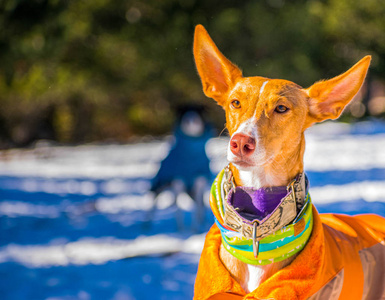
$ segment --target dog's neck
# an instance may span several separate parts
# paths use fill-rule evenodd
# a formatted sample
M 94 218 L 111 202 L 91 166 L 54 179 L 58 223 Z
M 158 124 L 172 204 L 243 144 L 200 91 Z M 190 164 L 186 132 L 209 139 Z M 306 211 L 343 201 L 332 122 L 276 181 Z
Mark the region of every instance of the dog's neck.
M 222 262 L 230 273 L 233 278 L 237 281 L 247 294 L 248 293 L 253 291 L 260 286 L 259 285 L 272 276 L 277 272 L 282 269 L 288 265 L 295 259 L 297 255 L 294 255 L 289 258 L 279 262 L 275 262 L 267 265 L 253 265 L 244 263 L 236 258 L 227 251 L 222 244 L 220 248 L 220 252 L 219 255 Z
M 305 148 L 305 141 L 303 137 L 297 149 L 290 154 L 288 159 L 281 161 L 277 158 L 270 164 L 248 170 L 240 170 L 234 165 L 230 163 L 230 169 L 233 175 L 236 186 L 246 186 L 256 188 L 280 186 L 285 186 L 298 174 L 303 172 L 303 156 Z M 252 265 L 246 264 L 238 260 L 221 246 L 220 256 L 222 261 L 233 276 L 239 283 L 246 292 L 250 292 L 254 290 L 263 282 L 280 270 L 289 264 L 295 259 L 296 255 L 282 261 L 266 265 Z

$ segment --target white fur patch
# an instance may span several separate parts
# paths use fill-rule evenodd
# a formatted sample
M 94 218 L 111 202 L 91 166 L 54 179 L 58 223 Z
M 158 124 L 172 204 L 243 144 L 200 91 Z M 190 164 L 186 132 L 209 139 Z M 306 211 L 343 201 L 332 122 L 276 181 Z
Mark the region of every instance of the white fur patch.
M 265 87 L 268 82 L 268 80 L 264 82 L 263 83 L 260 89 L 260 94 L 261 96 L 263 92 Z
M 234 134 L 231 136 L 233 136 L 238 133 L 240 133 L 251 136 L 251 137 L 256 138 L 256 119 L 257 118 L 253 117 L 241 124 Z
M 262 187 L 262 183 L 260 179 L 260 173 L 261 173 L 257 165 L 253 169 L 249 170 L 242 170 L 238 168 L 240 178 L 244 186 L 252 187 L 257 189 Z
M 253 291 L 260 285 L 263 278 L 266 272 L 265 269 L 268 269 L 264 266 L 261 266 L 247 265 L 248 269 L 248 273 L 249 277 L 247 283 L 247 288 L 249 292 L 252 292 Z

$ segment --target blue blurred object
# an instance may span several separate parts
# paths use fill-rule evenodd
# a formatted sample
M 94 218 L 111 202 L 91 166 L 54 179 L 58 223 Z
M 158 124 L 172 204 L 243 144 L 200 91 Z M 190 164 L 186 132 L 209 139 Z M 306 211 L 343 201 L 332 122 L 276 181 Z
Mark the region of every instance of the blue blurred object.
M 161 163 L 159 171 L 152 181 L 152 190 L 157 192 L 171 184 L 173 180 L 181 180 L 184 184 L 188 192 L 193 188 L 195 180 L 200 177 L 204 177 L 209 183 L 213 177 L 209 166 L 210 162 L 205 151 L 205 146 L 208 140 L 213 137 L 214 131 L 212 127 L 205 121 L 198 109 L 194 108 L 187 108 L 182 112 L 179 120 L 174 132 L 175 142 L 167 157 Z

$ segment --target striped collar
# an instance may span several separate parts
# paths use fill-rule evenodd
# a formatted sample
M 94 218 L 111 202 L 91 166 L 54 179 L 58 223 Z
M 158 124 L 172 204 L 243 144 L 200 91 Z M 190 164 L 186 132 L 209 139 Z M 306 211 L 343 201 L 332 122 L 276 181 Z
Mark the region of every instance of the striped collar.
M 299 199 L 302 203 L 301 207 L 297 210 L 296 196 L 296 192 L 301 191 L 300 187 L 292 189 L 281 201 L 275 210 L 268 217 L 258 220 L 245 220 L 232 205 L 230 199 L 236 190 L 234 186 L 229 190 L 228 186 L 229 180 L 228 174 L 229 170 L 225 169 L 219 173 L 212 186 L 210 197 L 210 205 L 215 217 L 215 221 L 221 232 L 223 245 L 227 251 L 240 260 L 248 264 L 259 265 L 264 265 L 284 260 L 301 251 L 306 244 L 311 234 L 313 225 L 312 210 L 310 195 L 306 192 L 306 188 L 301 189 L 304 195 L 303 199 Z M 289 207 L 294 200 L 294 215 L 288 219 L 286 217 L 285 206 Z M 266 218 L 275 219 L 274 214 L 279 215 L 279 220 L 271 226 L 272 221 L 266 223 L 270 226 L 263 226 Z M 303 174 L 302 179 L 297 177 L 295 182 L 302 183 L 306 181 Z M 249 227 L 253 228 L 250 233 Z

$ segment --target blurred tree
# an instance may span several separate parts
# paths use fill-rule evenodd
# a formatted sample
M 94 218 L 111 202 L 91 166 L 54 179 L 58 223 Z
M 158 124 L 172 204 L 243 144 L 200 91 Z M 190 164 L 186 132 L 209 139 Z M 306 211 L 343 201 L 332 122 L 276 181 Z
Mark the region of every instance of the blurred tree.
M 323 20 L 322 27 L 322 34 L 326 37 L 332 53 L 328 59 L 328 68 L 332 73 L 336 73 L 338 69 L 342 68 L 347 64 L 357 61 L 364 56 L 368 54 L 372 55 L 371 71 L 366 81 L 370 87 L 374 77 L 385 79 L 385 2 L 377 0 L 358 1 L 350 0 L 336 1 L 338 0 L 330 0 L 327 2 L 320 1 L 314 2 L 311 8 L 311 13 L 316 17 Z M 352 114 L 360 117 L 369 115 L 368 105 L 371 95 L 369 88 L 364 90 L 363 103 L 360 110 L 355 114 L 353 110 L 358 105 L 352 105 Z
M 2 146 L 25 146 L 38 139 L 51 139 L 63 142 L 83 142 L 99 140 L 126 140 L 133 135 L 164 134 L 170 130 L 174 120 L 173 108 L 182 103 L 194 102 L 205 103 L 219 127 L 224 121 L 215 104 L 204 97 L 196 73 L 191 50 L 194 26 L 199 23 L 205 26 L 225 55 L 244 69 L 244 74 L 286 78 L 306 86 L 323 77 L 332 77 L 346 69 L 367 53 L 374 55 L 373 75 L 385 79 L 385 58 L 384 22 L 385 2 L 377 0 L 358 1 L 350 0 L 265 0 L 259 1 L 149 0 L 93 0 L 5 0 L 0 3 L 0 108 L 0 142 Z

